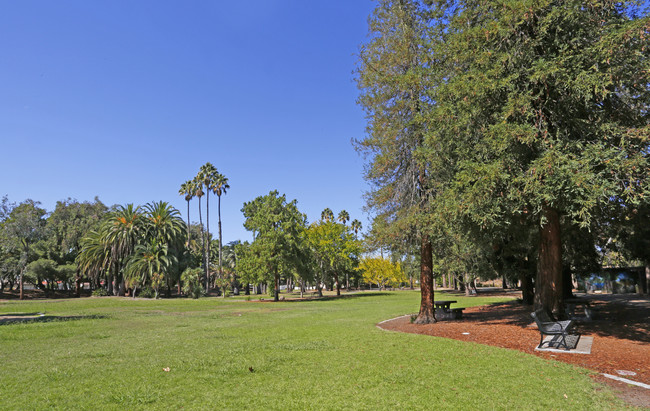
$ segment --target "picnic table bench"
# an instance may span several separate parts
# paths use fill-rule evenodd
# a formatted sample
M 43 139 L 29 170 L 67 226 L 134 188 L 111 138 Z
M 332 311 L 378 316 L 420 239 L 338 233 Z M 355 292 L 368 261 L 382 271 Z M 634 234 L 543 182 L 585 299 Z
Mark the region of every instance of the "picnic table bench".
M 553 319 L 549 313 L 542 309 L 536 311 L 530 314 L 534 319 L 540 332 L 540 342 L 537 348 L 542 348 L 544 341 L 544 336 L 549 335 L 553 336 L 550 341 L 547 342 L 549 347 L 552 347 L 555 343 L 559 349 L 562 345 L 567 351 L 570 349 L 566 341 L 566 337 L 569 336 L 569 331 L 573 326 L 574 322 L 571 320 L 557 321 Z
M 457 300 L 438 300 L 434 301 L 435 313 L 437 319 L 458 319 L 462 318 L 462 312 L 465 308 L 452 308 L 450 307 L 452 303 L 457 303 Z

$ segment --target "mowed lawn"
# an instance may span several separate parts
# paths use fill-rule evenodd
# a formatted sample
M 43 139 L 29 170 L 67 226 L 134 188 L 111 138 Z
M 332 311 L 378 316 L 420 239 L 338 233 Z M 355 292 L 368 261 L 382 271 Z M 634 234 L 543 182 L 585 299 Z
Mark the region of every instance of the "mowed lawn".
M 64 320 L 0 325 L 0 409 L 288 409 L 573 409 L 608 409 L 624 407 L 609 391 L 592 383 L 588 371 L 558 362 L 551 362 L 515 351 L 426 336 L 386 332 L 375 327 L 376 322 L 419 310 L 419 292 L 404 291 L 387 293 L 368 292 L 346 298 L 295 302 L 259 302 L 220 298 L 155 300 L 119 298 L 94 298 L 29 302 L 0 302 L 0 314 L 20 312 L 45 312 L 48 316 L 75 317 Z M 486 304 L 504 299 L 454 297 L 463 306 Z

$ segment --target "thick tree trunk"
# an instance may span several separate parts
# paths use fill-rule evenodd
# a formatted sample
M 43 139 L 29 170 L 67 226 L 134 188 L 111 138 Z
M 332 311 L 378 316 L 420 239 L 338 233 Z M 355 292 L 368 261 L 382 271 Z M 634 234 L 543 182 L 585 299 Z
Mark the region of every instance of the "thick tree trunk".
M 334 275 L 335 279 L 337 296 L 340 296 L 340 285 L 339 278 L 337 273 L 334 273 Z
M 442 288 L 447 288 L 447 286 L 446 275 L 442 275 Z
M 276 272 L 274 276 L 274 300 L 275 302 L 279 301 L 279 275 L 276 269 Z
M 537 275 L 535 285 L 535 309 L 544 308 L 553 312 L 562 312 L 563 294 L 561 247 L 561 233 L 559 212 L 553 208 L 545 207 L 543 211 L 547 221 L 540 228 L 540 237 L 539 254 Z
M 572 274 L 570 266 L 565 266 L 562 270 L 562 286 L 563 284 L 562 291 L 563 299 L 568 299 L 574 297 L 573 293 Z
M 506 274 L 502 275 L 502 288 L 504 289 L 508 289 L 507 280 L 505 275 Z
M 650 264 L 649 264 L 645 266 L 645 273 L 641 273 L 640 280 L 640 284 L 641 292 L 646 294 L 650 294 Z
M 529 274 L 522 270 L 519 277 L 521 284 L 522 298 L 522 302 L 527 305 L 533 305 L 534 301 L 534 294 L 532 278 Z
M 427 235 L 422 236 L 421 249 L 420 285 L 421 291 L 421 304 L 419 314 L 415 321 L 416 324 L 427 324 L 436 322 L 434 307 L 434 291 L 433 287 L 432 256 L 432 245 Z

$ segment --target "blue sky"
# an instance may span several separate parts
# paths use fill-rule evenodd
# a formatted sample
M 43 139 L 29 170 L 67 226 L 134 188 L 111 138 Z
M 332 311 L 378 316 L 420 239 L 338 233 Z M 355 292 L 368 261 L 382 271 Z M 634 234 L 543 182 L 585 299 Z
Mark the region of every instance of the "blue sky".
M 177 194 L 181 183 L 193 177 L 208 160 L 229 178 L 231 189 L 222 199 L 224 242 L 252 237 L 243 227 L 242 204 L 275 189 L 296 200 L 310 222 L 318 219 L 323 208 L 344 209 L 367 225 L 362 194 L 368 188 L 362 177 L 364 160 L 351 145 L 351 139 L 364 137 L 365 115 L 355 102 L 358 93 L 353 74 L 359 47 L 367 38 L 367 19 L 375 4 L 369 0 L 319 2 L 299 0 L 252 0 L 245 2 L 207 1 L 20 1 L 0 0 L 0 139 L 2 150 L 0 165 L 0 193 L 16 203 L 28 198 L 40 201 L 46 209 L 53 211 L 56 201 L 71 197 L 84 202 L 97 196 L 107 205 L 167 200 L 186 216 L 186 202 Z M 192 202 L 191 219 L 198 222 L 197 202 Z M 216 207 L 211 210 L 211 228 L 216 228 Z

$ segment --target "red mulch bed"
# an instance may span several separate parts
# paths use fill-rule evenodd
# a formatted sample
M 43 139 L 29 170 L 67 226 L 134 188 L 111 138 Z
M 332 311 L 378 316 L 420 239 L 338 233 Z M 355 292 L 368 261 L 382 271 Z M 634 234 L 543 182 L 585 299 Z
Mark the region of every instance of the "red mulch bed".
M 467 341 L 517 350 L 545 358 L 569 363 L 603 373 L 619 376 L 617 370 L 634 371 L 636 376 L 621 376 L 635 381 L 650 384 L 650 301 L 648 296 L 631 295 L 587 295 L 597 314 L 595 321 L 579 323 L 576 330 L 582 335 L 595 337 L 590 355 L 543 352 L 535 351 L 540 335 L 530 315 L 532 308 L 514 301 L 505 303 L 466 308 L 463 313 L 463 319 L 440 321 L 434 324 L 422 325 L 411 324 L 409 316 L 399 318 L 382 323 L 380 327 L 387 330 L 421 334 Z M 600 376 L 597 380 L 612 386 L 619 396 L 633 405 L 645 407 L 650 406 L 650 390 L 616 381 Z

